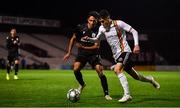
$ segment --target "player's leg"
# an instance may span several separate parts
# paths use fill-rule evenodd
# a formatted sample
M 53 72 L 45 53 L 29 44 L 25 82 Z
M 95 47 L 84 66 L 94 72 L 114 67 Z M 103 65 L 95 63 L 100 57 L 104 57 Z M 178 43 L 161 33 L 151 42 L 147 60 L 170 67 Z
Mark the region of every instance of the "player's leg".
M 9 61 L 10 60 L 8 60 L 6 68 L 7 70 L 6 79 L 9 80 L 10 79 L 9 75 L 10 73 L 11 65 Z
M 15 68 L 14 66 L 15 71 L 14 78 L 16 81 L 18 78 L 19 66 L 19 60 L 17 59 L 16 58 L 14 64 L 15 62 Z
M 122 102 L 126 102 L 132 99 L 132 97 L 130 95 L 129 87 L 127 79 L 124 73 L 123 72 L 123 67 L 122 63 L 117 63 L 115 66 L 114 70 L 116 74 L 117 75 L 120 82 L 124 91 L 124 94 L 122 98 L 117 101 L 124 103 Z
M 7 62 L 6 71 L 7 69 L 6 79 L 9 80 L 11 78 L 9 76 L 11 68 L 12 60 L 13 59 L 9 56 L 6 58 L 8 59 Z
M 84 63 L 84 59 L 80 56 L 78 56 L 75 61 L 73 65 L 73 69 L 74 73 L 75 76 L 77 81 L 78 81 L 79 85 L 78 89 L 80 92 L 81 93 L 83 89 L 86 85 L 83 79 L 82 73 L 80 71 L 84 66 L 86 63 L 85 61 Z
M 160 85 L 157 81 L 156 82 L 152 76 L 145 76 L 139 73 L 132 67 L 128 67 L 123 69 L 125 70 L 125 71 L 135 79 L 143 82 L 148 82 L 152 84 L 156 89 L 159 89 L 160 87 Z
M 112 99 L 109 94 L 108 85 L 106 76 L 103 74 L 103 69 L 102 65 L 98 64 L 95 66 L 96 72 L 97 72 L 100 79 L 102 88 L 103 88 L 104 94 L 106 100 L 112 100 Z
M 112 99 L 109 95 L 108 85 L 106 76 L 103 74 L 103 67 L 101 63 L 100 62 L 100 56 L 98 55 L 93 55 L 89 57 L 88 56 L 88 61 L 91 66 L 95 68 L 96 72 L 97 72 L 100 79 L 102 88 L 103 88 L 104 94 L 106 100 L 112 100 Z
M 133 61 L 131 60 L 132 56 L 133 58 L 132 53 L 127 53 L 128 55 L 127 59 L 124 63 L 124 70 L 135 79 L 143 82 L 148 82 L 152 84 L 153 84 L 154 87 L 158 89 L 160 88 L 160 86 L 158 82 L 156 82 L 152 76 L 144 76 L 136 71 L 133 67 L 134 65 Z

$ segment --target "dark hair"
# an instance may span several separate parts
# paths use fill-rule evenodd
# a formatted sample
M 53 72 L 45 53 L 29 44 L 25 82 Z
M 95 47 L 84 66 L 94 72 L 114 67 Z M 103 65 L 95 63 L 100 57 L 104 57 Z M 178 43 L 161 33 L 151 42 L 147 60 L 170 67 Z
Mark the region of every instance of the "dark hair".
M 99 19 L 100 16 L 98 12 L 94 11 L 90 11 L 88 14 L 88 15 L 87 19 L 88 18 L 91 16 L 96 17 L 94 18 Z
M 105 9 L 101 10 L 99 14 L 101 15 L 99 16 L 103 19 L 107 19 L 106 18 L 110 17 L 110 16 L 109 12 Z

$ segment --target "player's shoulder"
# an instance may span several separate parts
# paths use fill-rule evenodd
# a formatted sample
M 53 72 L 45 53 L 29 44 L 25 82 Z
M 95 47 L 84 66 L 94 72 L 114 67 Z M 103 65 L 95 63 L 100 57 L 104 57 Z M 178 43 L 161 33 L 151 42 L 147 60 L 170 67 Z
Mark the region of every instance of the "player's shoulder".
M 106 31 L 106 30 L 102 24 L 99 28 L 99 32 L 102 32 Z
M 124 22 L 121 20 L 113 20 L 115 23 L 120 24 Z
M 87 25 L 85 24 L 78 24 L 75 28 L 75 30 L 76 32 L 86 30 L 87 29 Z
M 82 29 L 87 28 L 87 24 L 83 23 L 85 24 L 79 24 L 78 23 L 77 28 Z
M 99 28 L 99 30 L 101 30 L 105 29 L 103 25 L 102 24 Z

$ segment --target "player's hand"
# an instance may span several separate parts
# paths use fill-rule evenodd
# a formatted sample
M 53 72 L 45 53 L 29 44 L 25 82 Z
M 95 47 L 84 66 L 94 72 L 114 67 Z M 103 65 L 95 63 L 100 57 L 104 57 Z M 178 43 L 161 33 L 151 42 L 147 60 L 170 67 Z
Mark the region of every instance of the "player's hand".
M 140 49 L 139 45 L 135 45 L 133 51 L 134 54 L 139 54 L 140 53 Z
M 87 36 L 82 37 L 83 40 L 88 40 L 90 38 Z
M 63 61 L 65 61 L 66 62 L 70 56 L 70 53 L 68 53 L 63 57 Z

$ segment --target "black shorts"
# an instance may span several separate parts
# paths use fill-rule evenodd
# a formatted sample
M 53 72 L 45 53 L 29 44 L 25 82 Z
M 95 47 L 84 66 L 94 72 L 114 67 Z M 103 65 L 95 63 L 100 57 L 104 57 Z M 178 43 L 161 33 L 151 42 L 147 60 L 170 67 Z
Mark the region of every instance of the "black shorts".
M 7 58 L 9 63 L 11 63 L 15 61 L 15 60 L 19 60 L 19 53 L 15 52 L 16 53 L 10 53 Z
M 88 55 L 78 54 L 76 57 L 75 62 L 80 62 L 82 67 L 83 67 L 86 65 L 87 61 L 93 68 L 97 65 L 102 65 L 100 62 L 100 56 L 98 55 Z
M 132 60 L 133 54 L 130 52 L 123 52 L 116 61 L 116 63 L 122 63 L 125 69 L 126 68 L 132 68 L 134 66 L 134 62 Z

